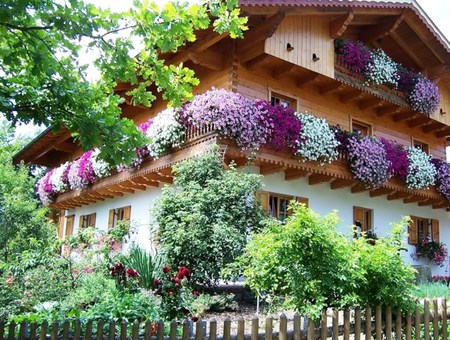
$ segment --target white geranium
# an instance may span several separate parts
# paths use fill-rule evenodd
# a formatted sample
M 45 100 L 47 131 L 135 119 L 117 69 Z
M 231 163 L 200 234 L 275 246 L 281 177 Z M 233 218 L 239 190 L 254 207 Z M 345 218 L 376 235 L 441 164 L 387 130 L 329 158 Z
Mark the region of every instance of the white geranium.
M 409 148 L 408 153 L 409 167 L 407 176 L 406 181 L 408 188 L 413 189 L 422 189 L 434 185 L 437 172 L 435 166 L 431 162 L 431 157 L 427 154 L 418 148 Z
M 99 149 L 96 149 L 92 152 L 91 157 L 92 165 L 94 173 L 97 178 L 103 178 L 108 176 L 112 174 L 111 173 L 112 167 L 106 162 L 98 157 L 100 152 Z
M 296 154 L 300 156 L 305 160 L 309 161 L 310 160 L 318 161 L 322 164 L 331 162 L 337 159 L 338 155 L 338 147 L 340 143 L 336 140 L 335 135 L 325 119 L 312 116 L 306 113 L 296 113 L 297 118 L 298 117 L 302 124 L 299 138 L 296 142 L 298 149 Z
M 51 182 L 53 188 L 56 193 L 60 193 L 64 192 L 69 188 L 67 175 L 68 167 L 70 166 L 70 162 L 66 162 L 55 168 L 50 177 L 50 184 Z
M 372 52 L 372 56 L 366 68 L 366 72 L 367 80 L 371 83 L 376 85 L 380 85 L 384 84 L 396 87 L 399 79 L 399 75 L 397 71 L 397 65 L 390 57 L 386 55 L 384 51 L 380 49 L 376 49 L 376 50 Z
M 173 108 L 169 108 L 161 112 L 153 119 L 153 124 L 147 129 L 146 135 L 151 141 L 148 147 L 149 155 L 155 159 L 159 158 L 162 154 L 172 148 L 180 147 L 183 142 L 185 134 L 185 128 L 178 120 L 179 111 Z

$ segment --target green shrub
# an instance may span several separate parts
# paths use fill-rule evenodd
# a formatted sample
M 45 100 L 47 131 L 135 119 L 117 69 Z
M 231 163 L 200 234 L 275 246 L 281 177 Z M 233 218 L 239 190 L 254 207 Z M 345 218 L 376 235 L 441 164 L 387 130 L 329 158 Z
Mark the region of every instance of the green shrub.
M 235 311 L 238 307 L 237 303 L 234 299 L 234 294 L 218 293 L 201 293 L 192 303 L 191 307 L 190 307 L 196 316 L 201 317 L 207 312 L 221 312 L 229 310 Z
M 137 246 L 132 246 L 129 251 L 128 255 L 124 256 L 122 261 L 126 266 L 135 270 L 139 273 L 139 284 L 142 288 L 149 289 L 153 289 L 153 284 L 155 276 L 154 274 L 155 270 L 155 263 L 151 255 L 141 248 Z

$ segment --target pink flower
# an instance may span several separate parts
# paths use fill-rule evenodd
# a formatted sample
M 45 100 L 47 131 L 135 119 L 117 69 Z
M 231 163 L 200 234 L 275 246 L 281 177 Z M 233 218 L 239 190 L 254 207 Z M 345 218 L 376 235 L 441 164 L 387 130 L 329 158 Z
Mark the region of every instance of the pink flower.
M 182 266 L 178 268 L 177 278 L 181 280 L 186 277 L 189 280 L 191 276 L 189 269 L 186 267 Z
M 164 266 L 162 269 L 163 273 L 167 274 L 168 273 L 170 272 L 171 268 L 170 266 Z
M 135 270 L 131 268 L 127 268 L 126 273 L 128 276 L 133 277 L 134 277 L 134 278 L 139 276 L 139 273 Z

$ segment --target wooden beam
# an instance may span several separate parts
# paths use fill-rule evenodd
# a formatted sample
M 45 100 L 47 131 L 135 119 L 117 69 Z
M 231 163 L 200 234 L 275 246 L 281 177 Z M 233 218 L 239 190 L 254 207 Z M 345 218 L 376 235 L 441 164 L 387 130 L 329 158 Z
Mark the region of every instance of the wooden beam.
M 277 79 L 279 79 L 288 74 L 298 66 L 290 63 L 285 63 L 284 65 L 273 70 L 272 74 L 272 78 Z
M 441 123 L 437 121 L 434 121 L 429 124 L 424 126 L 422 129 L 423 132 L 426 133 L 427 133 L 439 130 L 442 126 L 442 123 Z
M 62 143 L 55 145 L 54 144 L 54 149 L 58 151 L 60 151 L 71 154 L 72 153 L 75 151 L 76 145 L 72 142 L 62 142 Z
M 298 88 L 302 88 L 306 86 L 315 80 L 319 77 L 319 74 L 312 72 L 309 74 L 304 76 L 297 79 L 297 86 Z
M 364 94 L 362 91 L 358 90 L 356 90 L 346 93 L 340 95 L 340 101 L 345 104 L 353 100 L 358 100 L 362 98 L 363 98 Z
M 411 195 L 411 196 L 404 199 L 403 202 L 406 204 L 412 203 L 420 201 L 420 200 L 424 198 L 423 197 L 419 197 L 414 195 Z
M 99 188 L 101 189 L 97 189 L 97 192 L 108 195 L 119 196 L 123 196 L 123 193 L 113 189 L 109 188 Z
M 448 202 L 440 202 L 442 203 L 432 205 L 432 208 L 435 209 L 441 209 L 446 208 L 450 205 L 449 204 Z
M 390 35 L 390 36 L 397 44 L 400 48 L 407 56 L 413 60 L 415 64 L 419 67 L 419 71 L 424 70 L 425 66 L 423 62 L 417 56 L 417 51 L 415 51 L 407 44 L 394 32 L 393 31 Z
M 428 199 L 427 199 L 418 203 L 419 206 L 426 206 L 438 203 L 436 201 L 436 199 L 432 199 L 430 198 Z
M 424 74 L 431 80 L 437 83 L 441 78 L 443 74 L 444 74 L 449 71 L 448 66 L 444 64 L 441 64 L 437 65 L 429 66 L 424 70 Z
M 129 188 L 127 188 L 119 184 L 115 184 L 108 187 L 108 189 L 112 191 L 112 190 L 123 193 L 134 193 L 135 191 Z
M 388 195 L 387 198 L 388 201 L 400 199 L 406 198 L 411 196 L 411 194 L 407 192 L 404 192 L 398 191 L 396 192 Z
M 378 98 L 372 98 L 370 99 L 362 100 L 359 104 L 359 108 L 362 110 L 364 110 L 368 108 L 378 107 L 382 105 L 382 99 Z
M 267 164 L 264 164 L 260 165 L 260 174 L 265 175 L 273 174 L 274 173 L 281 172 L 285 170 L 285 166 L 277 164 L 265 163 Z
M 244 39 L 237 42 L 238 51 L 247 49 L 251 45 L 257 44 L 264 41 L 273 35 L 281 22 L 285 16 L 284 12 L 280 12 L 270 17 L 265 20 L 260 24 L 250 29 L 244 33 Z
M 169 183 L 167 184 L 173 183 L 173 177 L 167 176 L 163 174 L 151 173 L 144 175 L 143 177 L 149 180 L 151 180 L 164 183 Z
M 228 33 L 219 34 L 215 32 L 211 32 L 205 37 L 196 41 L 191 45 L 187 48 L 166 61 L 166 64 L 172 64 L 177 65 L 188 60 L 189 60 L 189 55 L 193 52 L 201 52 L 228 36 Z
M 336 81 L 334 82 L 333 82 L 320 88 L 319 93 L 323 95 L 334 92 L 335 91 L 342 90 L 340 89 L 344 88 L 344 84 Z
M 376 197 L 390 194 L 394 192 L 394 189 L 388 188 L 378 188 L 371 191 L 370 192 L 370 197 Z
M 264 42 L 257 44 L 250 47 L 242 51 L 238 51 L 238 53 L 239 61 L 243 64 L 257 57 L 265 52 Z
M 351 22 L 353 20 L 354 16 L 353 12 L 350 12 L 345 15 L 343 15 L 332 21 L 331 21 L 329 26 L 330 28 L 330 37 L 334 39 L 339 38 L 346 30 L 348 26 Z
M 378 117 L 381 117 L 386 115 L 393 114 L 400 112 L 402 109 L 396 106 L 391 105 L 389 106 L 385 106 L 378 109 L 376 113 Z
M 137 177 L 132 179 L 133 182 L 136 183 L 143 185 L 148 186 L 158 187 L 158 182 L 154 181 L 155 180 L 150 180 L 146 178 L 142 177 Z
M 399 111 L 399 112 L 392 115 L 392 119 L 394 122 L 398 122 L 406 119 L 407 118 L 411 118 L 415 116 L 415 114 L 414 114 L 409 111 Z
M 345 179 L 339 178 L 340 179 L 336 179 L 330 183 L 330 188 L 333 190 L 351 186 L 354 184 L 354 180 L 349 179 Z
M 428 122 L 430 118 L 427 116 L 423 115 L 419 115 L 419 116 L 409 121 L 408 126 L 412 128 L 424 124 L 422 123 Z
M 147 186 L 139 183 L 136 183 L 130 180 L 128 180 L 121 183 L 120 184 L 122 187 L 134 189 L 141 190 L 146 190 Z
M 36 160 L 42 157 L 51 150 L 55 149 L 55 146 L 59 145 L 64 142 L 68 139 L 70 138 L 70 133 L 68 132 L 66 133 L 65 133 L 56 139 L 50 142 L 50 144 L 48 145 L 39 153 L 31 160 L 31 163 Z
M 368 189 L 367 186 L 361 183 L 359 183 L 357 184 L 351 188 L 351 193 L 359 193 L 365 191 L 369 190 Z
M 313 174 L 309 177 L 308 181 L 309 185 L 314 185 L 323 183 L 328 182 L 334 178 L 333 176 L 325 174 Z
M 309 171 L 308 170 L 300 169 L 294 169 L 290 168 L 285 170 L 285 180 L 288 181 L 293 180 L 307 176 L 309 173 Z
M 382 38 L 393 33 L 404 19 L 403 15 L 396 16 L 386 17 L 377 25 L 363 30 L 359 36 L 360 40 L 364 41 L 369 43 Z
M 443 130 L 436 132 L 435 136 L 438 138 L 442 138 L 445 137 L 450 136 L 450 126 L 448 126 L 443 129 Z
M 194 63 L 215 71 L 220 71 L 224 69 L 224 58 L 223 54 L 213 51 L 209 50 L 205 50 L 200 53 L 198 52 L 189 52 L 188 56 Z
M 268 62 L 270 58 L 270 55 L 264 53 L 251 60 L 246 63 L 246 68 L 250 70 L 253 70 L 261 66 L 262 66 Z

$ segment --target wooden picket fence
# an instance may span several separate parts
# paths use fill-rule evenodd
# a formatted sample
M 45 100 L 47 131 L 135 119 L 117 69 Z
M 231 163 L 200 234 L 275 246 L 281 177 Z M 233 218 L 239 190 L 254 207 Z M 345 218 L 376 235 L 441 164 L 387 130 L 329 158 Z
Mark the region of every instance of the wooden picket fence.
M 175 321 L 168 324 L 136 321 L 132 323 L 108 321 L 84 322 L 77 320 L 39 324 L 34 323 L 28 324 L 24 323 L 18 324 L 0 322 L 0 339 L 115 339 L 192 340 L 208 339 L 213 340 L 302 340 L 323 339 L 364 340 L 373 339 L 380 340 L 384 339 L 389 340 L 414 340 L 448 339 L 448 313 L 446 299 L 429 301 L 425 300 L 423 304 L 416 307 L 415 313 L 403 315 L 393 312 L 389 306 L 383 311 L 381 307 L 371 308 L 340 311 L 333 310 L 323 314 L 321 320 L 314 322 L 303 317 L 296 313 L 289 318 L 283 313 L 278 318 L 268 317 L 264 321 L 255 316 L 251 321 L 225 319 L 223 327 L 219 333 L 218 323 L 214 320 L 207 322 L 200 320 L 194 323 L 186 321 L 180 324 Z

